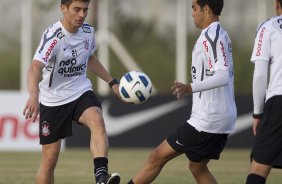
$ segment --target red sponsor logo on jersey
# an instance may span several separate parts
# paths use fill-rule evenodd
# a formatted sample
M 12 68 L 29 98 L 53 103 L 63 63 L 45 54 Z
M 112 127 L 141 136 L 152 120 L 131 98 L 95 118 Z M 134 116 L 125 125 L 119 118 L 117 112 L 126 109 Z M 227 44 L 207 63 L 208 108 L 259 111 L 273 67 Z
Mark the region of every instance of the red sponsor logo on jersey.
M 208 48 L 207 41 L 206 39 L 203 43 L 204 47 L 206 51 L 207 52 L 208 52 Z
M 207 44 L 207 40 L 206 39 L 203 43 L 203 45 L 207 53 L 208 53 L 209 49 Z M 212 62 L 210 57 L 208 57 L 208 62 L 209 68 L 212 68 L 213 67 Z
M 227 66 L 227 59 L 225 51 L 223 42 L 221 41 L 220 40 L 221 50 L 224 60 L 224 66 Z
M 262 45 L 264 34 L 266 28 L 264 27 L 262 27 L 261 32 L 260 30 L 259 37 L 257 47 L 257 49 L 256 56 L 260 56 L 261 55 L 261 51 Z
M 57 41 L 55 38 L 49 47 L 46 53 L 45 52 L 45 57 L 41 59 L 43 59 L 46 63 L 48 60 L 48 59 L 52 52 L 57 43 Z
M 209 68 L 212 68 L 213 66 L 210 58 L 209 56 L 208 61 Z

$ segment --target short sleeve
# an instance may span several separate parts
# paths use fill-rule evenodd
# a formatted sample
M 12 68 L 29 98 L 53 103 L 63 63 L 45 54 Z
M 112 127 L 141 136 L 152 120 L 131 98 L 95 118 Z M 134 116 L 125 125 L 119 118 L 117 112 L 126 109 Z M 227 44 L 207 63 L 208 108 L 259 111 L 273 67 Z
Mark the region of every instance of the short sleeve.
M 34 58 L 32 59 L 40 61 L 46 65 L 56 54 L 55 53 L 57 49 L 59 42 L 58 37 L 55 35 L 57 34 L 56 32 L 54 33 L 50 32 L 48 28 L 43 34 L 41 38 L 40 44 L 39 45 L 34 55 Z
M 257 60 L 269 60 L 270 58 L 270 45 L 269 41 L 271 41 L 267 38 L 269 38 L 269 31 L 265 25 L 262 25 L 258 30 L 256 36 L 254 45 L 252 54 L 251 61 L 254 62 Z

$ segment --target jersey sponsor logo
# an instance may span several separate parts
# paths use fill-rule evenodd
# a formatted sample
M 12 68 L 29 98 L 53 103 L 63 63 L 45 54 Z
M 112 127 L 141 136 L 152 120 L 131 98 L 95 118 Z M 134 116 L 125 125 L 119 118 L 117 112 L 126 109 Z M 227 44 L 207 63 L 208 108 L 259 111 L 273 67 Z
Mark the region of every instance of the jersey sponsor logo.
M 45 135 L 45 137 L 50 135 L 50 128 L 49 130 L 50 124 L 47 122 L 45 120 L 42 124 L 41 129 L 42 132 L 41 132 L 44 137 Z
M 86 63 L 83 63 L 79 65 L 75 65 L 77 64 L 77 60 L 74 58 L 63 61 L 61 61 L 59 65 L 58 73 L 61 75 L 63 75 L 65 77 L 70 77 L 84 75 L 86 70 Z
M 232 53 L 232 47 L 231 43 L 228 43 L 228 49 L 229 53 Z
M 208 53 L 209 49 L 207 44 L 207 40 L 206 39 L 203 43 L 203 45 L 207 53 Z
M 209 68 L 212 68 L 213 66 L 210 58 L 209 56 L 208 61 Z
M 46 53 L 45 52 L 45 57 L 41 58 L 46 62 L 47 62 L 49 57 L 54 49 L 55 45 L 56 47 L 57 41 L 55 38 L 49 47 Z
M 216 71 L 211 71 L 207 69 L 206 70 L 206 76 L 213 76 L 215 72 Z
M 40 47 L 39 51 L 40 55 L 43 50 L 47 42 L 55 37 L 58 33 L 62 31 L 62 28 L 57 29 L 50 37 L 47 37 L 48 34 L 50 30 L 49 29 L 53 26 L 50 26 L 45 32 L 43 36 L 42 43 L 41 47 Z
M 194 66 L 193 65 L 191 69 L 192 71 L 192 79 L 196 79 L 196 67 Z
M 90 27 L 82 27 L 82 30 L 86 33 L 91 33 L 91 31 Z
M 205 40 L 203 43 L 203 45 L 207 53 L 208 53 L 209 49 L 208 44 L 207 46 L 207 41 L 209 40 Z M 208 57 L 208 62 L 209 68 L 212 68 L 213 67 L 212 62 L 210 57 Z
M 60 39 L 61 39 L 65 36 L 61 31 L 59 32 L 58 32 L 56 36 Z
M 259 34 L 258 44 L 257 45 L 257 49 L 256 56 L 260 56 L 261 54 L 262 45 L 264 34 L 266 28 L 264 27 L 263 26 Z
M 220 42 L 222 55 L 224 59 L 224 66 L 227 66 L 227 59 L 225 51 L 223 42 L 221 40 Z
M 89 49 L 89 40 L 87 39 L 83 41 L 84 45 L 84 49 L 87 50 Z
M 46 70 L 50 72 L 52 72 L 53 68 L 52 66 L 46 66 Z

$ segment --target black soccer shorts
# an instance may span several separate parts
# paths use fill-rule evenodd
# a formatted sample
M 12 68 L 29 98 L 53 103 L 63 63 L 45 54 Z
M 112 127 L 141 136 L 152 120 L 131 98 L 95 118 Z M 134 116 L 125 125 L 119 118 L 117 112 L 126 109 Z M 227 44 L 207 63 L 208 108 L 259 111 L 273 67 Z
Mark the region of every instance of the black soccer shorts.
M 83 93 L 79 98 L 69 103 L 60 106 L 56 106 L 52 107 L 40 104 L 40 115 L 39 130 L 40 144 L 48 144 L 53 143 L 59 140 L 67 137 L 72 136 L 72 121 L 78 122 L 80 117 L 85 110 L 90 107 L 96 106 L 101 108 L 101 104 L 97 98 L 93 91 L 88 91 Z
M 181 153 L 185 153 L 188 159 L 194 162 L 199 162 L 204 160 L 205 159 L 213 159 L 218 160 L 222 151 L 225 146 L 227 139 L 228 134 L 219 134 L 209 133 L 197 130 L 192 126 L 189 123 L 185 122 L 185 123 L 178 127 L 175 132 L 171 133 L 168 137 L 167 140 L 170 146 L 176 151 Z
M 263 118 L 261 121 L 259 128 L 257 132 L 251 154 L 251 160 L 253 159 L 257 162 L 263 164 L 269 165 L 275 168 L 282 168 L 282 112 L 282 96 L 275 96 L 269 99 L 268 99 L 264 107 Z

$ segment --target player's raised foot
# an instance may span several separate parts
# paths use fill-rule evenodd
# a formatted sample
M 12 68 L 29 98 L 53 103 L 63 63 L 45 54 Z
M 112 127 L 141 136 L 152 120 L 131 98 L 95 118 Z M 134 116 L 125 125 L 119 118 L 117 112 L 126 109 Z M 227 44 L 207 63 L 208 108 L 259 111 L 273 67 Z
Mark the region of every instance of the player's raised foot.
M 112 173 L 114 174 L 110 174 L 102 176 L 101 176 L 97 182 L 97 184 L 119 184 L 120 182 L 120 175 L 117 173 Z

